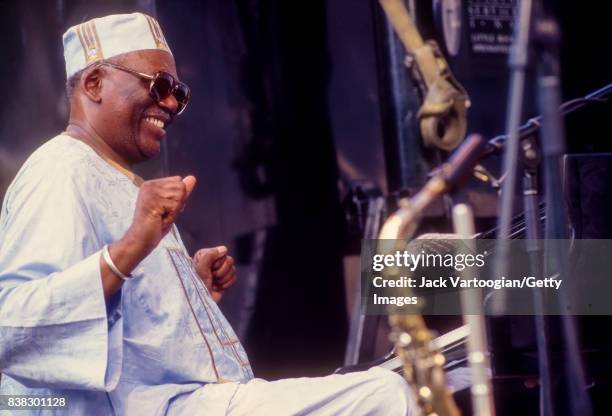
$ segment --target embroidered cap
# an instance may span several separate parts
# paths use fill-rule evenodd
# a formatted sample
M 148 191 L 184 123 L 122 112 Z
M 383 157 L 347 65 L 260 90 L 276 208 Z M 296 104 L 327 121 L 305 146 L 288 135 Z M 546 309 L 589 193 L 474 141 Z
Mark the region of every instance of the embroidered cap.
M 120 14 L 96 18 L 69 28 L 63 35 L 64 55 L 66 66 L 67 79 L 94 62 L 121 54 L 141 50 L 159 49 L 172 53 L 166 41 L 158 22 L 150 16 L 140 13 Z

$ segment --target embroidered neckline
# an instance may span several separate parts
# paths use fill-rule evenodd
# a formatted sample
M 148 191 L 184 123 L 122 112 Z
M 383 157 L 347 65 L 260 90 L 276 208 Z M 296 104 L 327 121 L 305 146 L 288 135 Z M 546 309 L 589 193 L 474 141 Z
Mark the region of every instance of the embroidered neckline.
M 76 141 L 85 145 L 89 149 L 90 149 L 99 157 L 109 165 L 121 173 L 129 179 L 135 186 L 139 187 L 144 181 L 144 179 L 132 171 L 124 167 L 117 162 L 105 155 L 100 152 L 92 146 L 84 141 L 74 137 L 70 135 L 64 131 L 60 135 L 68 137 Z

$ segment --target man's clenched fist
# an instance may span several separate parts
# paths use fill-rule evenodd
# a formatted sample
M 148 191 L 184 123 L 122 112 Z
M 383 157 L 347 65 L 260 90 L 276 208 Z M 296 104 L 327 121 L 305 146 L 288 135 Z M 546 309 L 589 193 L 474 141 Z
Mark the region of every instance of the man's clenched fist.
M 183 178 L 176 176 L 142 182 L 140 187 L 132 223 L 122 238 L 108 246 L 108 252 L 114 264 L 122 274 L 127 275 L 155 248 L 170 229 L 179 214 L 184 209 L 186 202 L 196 183 L 195 177 L 189 176 Z M 100 255 L 100 266 L 104 295 L 107 300 L 122 287 L 123 282 L 110 268 Z
M 199 250 L 194 256 L 195 269 L 198 274 L 208 289 L 215 302 L 218 302 L 222 297 L 224 290 L 228 288 L 234 284 L 236 280 L 236 273 L 233 258 L 227 254 L 227 247 L 223 246 L 219 246 L 214 248 L 204 248 Z
M 169 230 L 185 206 L 186 202 L 196 183 L 195 177 L 191 176 L 184 177 L 175 176 L 146 181 L 141 184 L 135 209 L 133 221 L 127 233 L 141 244 L 141 249 L 147 254 L 154 249 Z

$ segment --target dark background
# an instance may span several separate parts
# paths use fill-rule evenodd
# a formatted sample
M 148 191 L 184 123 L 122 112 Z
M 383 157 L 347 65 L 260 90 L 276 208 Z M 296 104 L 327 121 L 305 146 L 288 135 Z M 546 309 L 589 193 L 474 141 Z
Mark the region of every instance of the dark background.
M 199 182 L 179 225 L 189 250 L 226 243 L 239 260 L 239 283 L 223 300 L 222 307 L 245 344 L 257 376 L 268 378 L 324 374 L 342 364 L 347 330 L 344 257 L 354 253 L 355 235 L 348 232 L 343 201 L 350 186 L 360 181 L 387 193 L 387 182 L 396 183 L 388 166 L 395 155 L 384 153 L 379 84 L 381 68 L 374 35 L 377 2 L 348 0 L 323 1 L 241 0 L 174 1 L 166 0 L 112 0 L 98 3 L 89 0 L 19 1 L 0 0 L 0 32 L 2 104 L 0 108 L 0 197 L 22 163 L 35 148 L 64 129 L 68 113 L 61 35 L 70 26 L 105 14 L 141 11 L 157 17 L 175 56 L 179 75 L 193 90 L 191 105 L 170 130 L 162 155 L 137 169 L 148 178 L 172 174 L 195 174 Z M 612 77 L 612 28 L 607 1 L 588 6 L 569 1 L 555 2 L 562 27 L 563 95 L 569 99 L 606 84 Z M 474 104 L 469 129 L 490 136 L 502 133 L 505 115 L 507 82 L 506 56 L 498 57 L 492 62 L 455 63 L 458 77 L 468 89 Z M 568 145 L 572 152 L 611 151 L 609 106 L 576 118 L 568 127 Z M 494 220 L 494 199 L 474 207 L 482 220 Z M 526 116 L 537 114 L 532 87 L 527 91 Z M 415 2 L 426 11 L 430 2 Z

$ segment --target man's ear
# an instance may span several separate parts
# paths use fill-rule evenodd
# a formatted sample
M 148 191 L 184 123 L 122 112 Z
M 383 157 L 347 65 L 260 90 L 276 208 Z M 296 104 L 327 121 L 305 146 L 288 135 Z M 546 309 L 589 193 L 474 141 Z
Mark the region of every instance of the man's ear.
M 101 96 L 102 88 L 102 84 L 104 75 L 104 71 L 99 67 L 95 66 L 92 68 L 87 70 L 82 74 L 80 82 L 82 90 L 87 97 L 91 100 L 97 103 L 101 102 L 102 98 Z

